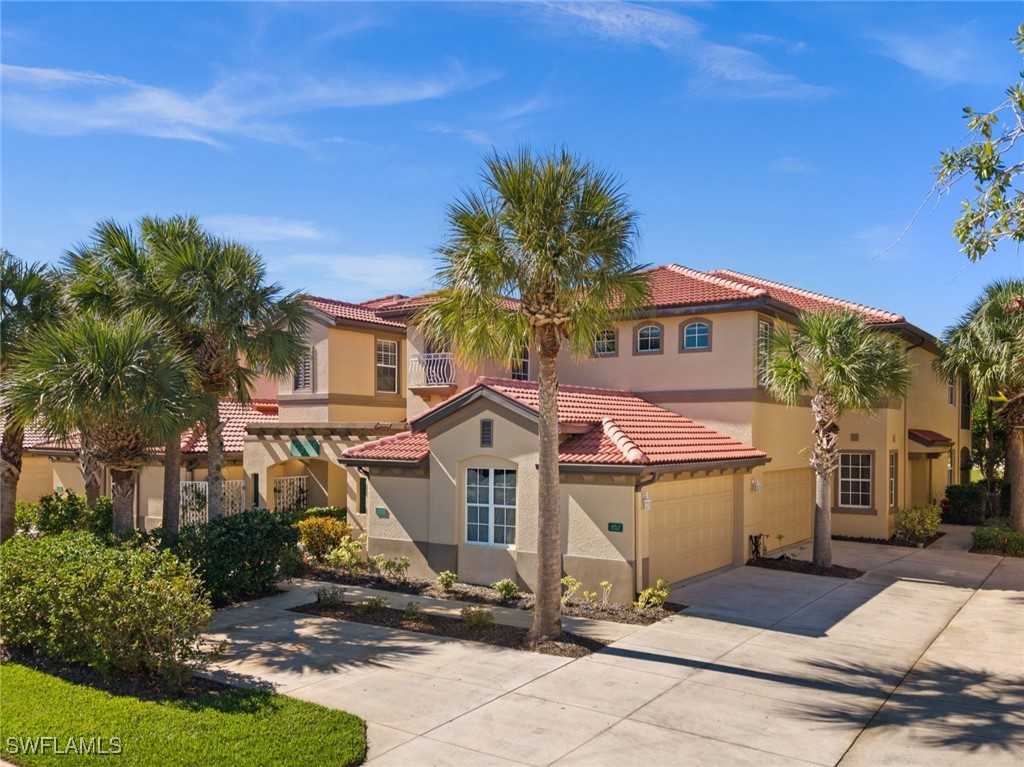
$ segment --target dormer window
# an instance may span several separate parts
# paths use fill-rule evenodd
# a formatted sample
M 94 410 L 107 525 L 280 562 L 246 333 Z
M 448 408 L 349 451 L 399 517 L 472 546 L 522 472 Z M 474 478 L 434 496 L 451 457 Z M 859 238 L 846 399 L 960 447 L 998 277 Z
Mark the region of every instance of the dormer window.
M 703 320 L 694 320 L 683 324 L 681 335 L 681 351 L 709 351 L 711 348 L 711 322 Z
M 635 333 L 635 344 L 634 348 L 636 354 L 659 354 L 663 352 L 663 327 L 658 323 L 647 323 L 636 328 Z
M 312 392 L 313 388 L 313 365 L 312 352 L 305 355 L 295 371 L 293 389 L 298 392 Z

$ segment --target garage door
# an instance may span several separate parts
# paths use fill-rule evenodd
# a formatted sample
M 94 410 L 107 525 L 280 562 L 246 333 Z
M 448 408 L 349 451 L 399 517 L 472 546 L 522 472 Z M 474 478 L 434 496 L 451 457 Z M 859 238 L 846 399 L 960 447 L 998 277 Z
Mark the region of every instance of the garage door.
M 646 490 L 651 498 L 649 550 L 649 566 L 651 583 L 660 578 L 671 583 L 732 564 L 734 539 L 732 477 L 717 477 L 654 483 Z
M 810 538 L 812 534 L 815 497 L 815 473 L 810 467 L 805 469 L 765 472 L 762 478 L 762 491 L 760 495 L 761 511 L 750 534 L 764 533 L 769 537 L 769 547 L 776 547 L 775 536 L 783 534 L 783 545 L 788 545 Z

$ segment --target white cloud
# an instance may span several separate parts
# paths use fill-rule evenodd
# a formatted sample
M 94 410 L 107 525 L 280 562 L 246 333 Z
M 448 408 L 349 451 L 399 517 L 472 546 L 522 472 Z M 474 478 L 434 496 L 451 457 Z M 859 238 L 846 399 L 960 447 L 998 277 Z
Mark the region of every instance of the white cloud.
M 422 75 L 404 78 L 362 73 L 320 79 L 308 75 L 293 78 L 255 73 L 227 76 L 202 93 L 192 94 L 98 73 L 3 64 L 1 71 L 4 84 L 4 119 L 25 130 L 51 135 L 77 135 L 96 132 L 123 133 L 196 141 L 222 147 L 230 137 L 245 137 L 268 142 L 299 145 L 305 144 L 283 118 L 315 110 L 389 106 L 440 98 L 455 92 L 476 87 L 495 78 L 493 74 L 472 76 L 457 67 L 442 75 Z
M 956 84 L 986 81 L 990 75 L 990 54 L 969 29 L 960 28 L 938 33 L 911 36 L 886 33 L 877 33 L 873 38 L 880 46 L 881 54 L 930 79 L 946 84 Z
M 462 128 L 444 123 L 434 122 L 432 123 L 424 123 L 420 126 L 423 130 L 444 135 L 453 135 L 477 145 L 490 147 L 494 145 L 494 141 L 490 135 L 482 131 L 473 129 Z
M 808 49 L 806 43 L 802 41 L 793 41 L 775 36 L 761 33 L 746 33 L 740 35 L 740 40 L 746 43 L 754 45 L 762 45 L 781 48 L 792 54 L 799 54 L 804 52 Z
M 795 175 L 808 175 L 817 173 L 819 169 L 808 161 L 802 158 L 786 156 L 778 158 L 769 165 L 770 169 L 777 172 Z
M 371 255 L 294 253 L 282 258 L 268 259 L 268 269 L 280 279 L 287 277 L 287 282 L 297 289 L 303 289 L 310 293 L 347 301 L 360 301 L 394 293 L 417 294 L 430 290 L 436 265 L 430 255 L 414 256 L 398 254 L 377 254 Z
M 834 89 L 802 82 L 798 77 L 776 70 L 759 54 L 736 47 L 708 43 L 703 46 L 701 55 L 698 60 L 701 73 L 708 76 L 695 83 L 695 89 L 726 97 L 750 99 L 797 99 L 818 98 L 830 95 Z
M 288 240 L 298 240 L 309 241 L 329 239 L 332 235 L 307 221 L 293 220 L 272 216 L 234 215 L 214 215 L 201 218 L 202 225 L 211 232 L 245 242 L 268 242 Z
M 621 2 L 579 3 L 548 2 L 543 4 L 549 15 L 572 18 L 584 30 L 600 38 L 634 44 L 648 45 L 667 50 L 675 49 L 681 41 L 698 37 L 703 27 L 691 18 L 669 11 Z

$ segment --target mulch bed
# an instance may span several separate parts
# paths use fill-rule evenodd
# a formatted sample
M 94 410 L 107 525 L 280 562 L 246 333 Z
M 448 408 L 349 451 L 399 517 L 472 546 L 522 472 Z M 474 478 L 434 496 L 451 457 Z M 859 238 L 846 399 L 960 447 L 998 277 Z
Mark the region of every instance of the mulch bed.
M 863 571 L 853 568 L 833 565 L 829 568 L 816 567 L 812 562 L 787 558 L 758 558 L 748 560 L 745 565 L 768 569 L 839 578 L 854 579 L 864 575 Z
M 576 658 L 585 656 L 604 648 L 605 642 L 565 632 L 559 640 L 530 644 L 526 642 L 527 628 L 495 624 L 489 626 L 471 627 L 459 618 L 431 614 L 409 619 L 402 609 L 385 608 L 370 613 L 356 603 L 329 606 L 317 603 L 292 608 L 296 612 L 458 639 L 474 641 L 521 650 L 526 650 L 551 655 Z
M 441 590 L 434 581 L 412 578 L 402 582 L 366 575 L 346 575 L 332 569 L 315 565 L 305 565 L 299 577 L 345 585 L 360 586 L 390 592 L 410 595 L 452 600 L 531 611 L 534 604 L 533 594 L 523 594 L 512 600 L 501 600 L 493 590 L 486 587 L 457 582 L 449 593 Z M 685 605 L 666 602 L 662 607 L 650 608 L 643 613 L 637 613 L 632 605 L 613 603 L 604 608 L 573 600 L 562 608 L 562 615 L 636 625 L 650 625 L 685 609 Z
M 211 693 L 220 693 L 233 688 L 219 682 L 194 676 L 181 688 L 171 689 L 160 679 L 148 679 L 109 678 L 90 667 L 58 660 L 21 648 L 3 646 L 0 650 L 0 662 L 13 662 L 59 678 L 70 683 L 85 686 L 120 696 L 129 696 L 145 700 L 159 701 L 187 699 Z
M 864 543 L 902 547 L 909 548 L 917 548 L 917 544 L 894 538 L 886 539 L 832 535 L 832 540 L 838 541 Z M 937 532 L 934 536 L 925 542 L 924 548 L 927 548 L 945 535 L 945 532 Z

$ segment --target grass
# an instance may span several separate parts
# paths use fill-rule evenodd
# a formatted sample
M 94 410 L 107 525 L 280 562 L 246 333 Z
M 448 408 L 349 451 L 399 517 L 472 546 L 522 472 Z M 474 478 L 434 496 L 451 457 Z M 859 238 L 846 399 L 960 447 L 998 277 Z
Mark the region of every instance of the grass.
M 341 767 L 360 764 L 366 755 L 365 723 L 353 715 L 262 690 L 230 689 L 174 700 L 144 700 L 71 683 L 51 675 L 11 662 L 0 663 L 0 757 L 19 765 L 80 765 L 100 761 L 126 766 L 173 767 L 177 765 L 270 766 L 299 765 Z M 46 754 L 12 754 L 12 739 L 54 737 L 63 751 L 69 738 L 103 738 L 103 747 L 111 750 L 110 738 L 120 738 L 121 755 L 55 754 L 51 745 Z

